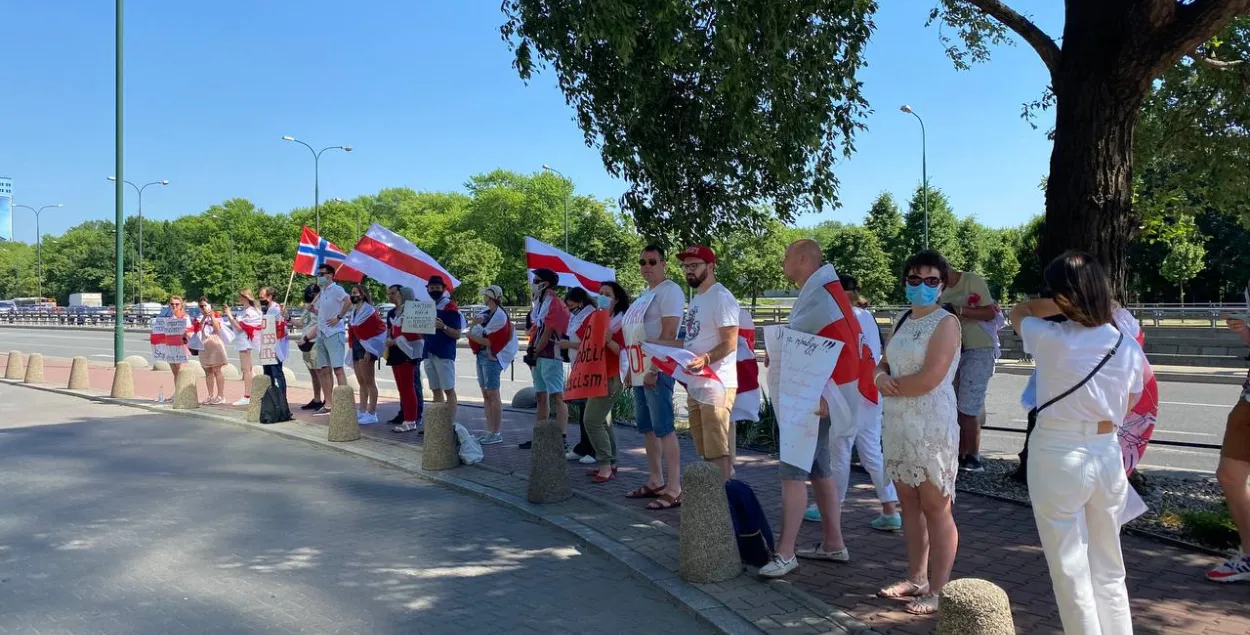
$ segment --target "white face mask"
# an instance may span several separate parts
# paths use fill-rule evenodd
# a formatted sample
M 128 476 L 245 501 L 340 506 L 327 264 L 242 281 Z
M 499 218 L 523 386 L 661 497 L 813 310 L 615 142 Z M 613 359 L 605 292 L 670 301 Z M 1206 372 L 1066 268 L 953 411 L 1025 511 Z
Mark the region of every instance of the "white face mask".
M 535 298 L 541 297 L 542 294 L 545 289 L 545 283 L 536 282 L 531 284 L 532 293 Z

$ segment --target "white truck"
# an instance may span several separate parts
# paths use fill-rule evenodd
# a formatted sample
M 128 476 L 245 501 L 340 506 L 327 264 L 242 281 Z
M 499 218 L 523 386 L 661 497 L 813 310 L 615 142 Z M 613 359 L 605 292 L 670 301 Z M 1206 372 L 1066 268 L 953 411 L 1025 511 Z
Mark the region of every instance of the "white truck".
M 94 293 L 72 293 L 69 297 L 69 306 L 99 307 L 103 306 L 102 297 L 102 293 L 96 292 Z

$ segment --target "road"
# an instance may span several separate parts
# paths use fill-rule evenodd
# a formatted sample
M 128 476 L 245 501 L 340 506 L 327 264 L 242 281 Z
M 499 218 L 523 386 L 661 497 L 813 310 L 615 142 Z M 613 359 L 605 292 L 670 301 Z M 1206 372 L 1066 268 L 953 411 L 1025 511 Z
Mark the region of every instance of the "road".
M 1176 382 L 1163 382 L 1160 386 L 1162 405 L 1155 439 L 1220 445 L 1227 415 L 1241 390 L 1238 386 Z M 0 328 L 0 350 L 16 349 L 60 357 L 84 355 L 95 361 L 112 360 L 112 334 L 106 331 L 60 330 L 37 330 Z M 986 406 L 988 425 L 1024 429 L 1026 416 L 1018 401 L 1027 379 L 1022 376 L 999 373 L 992 380 Z M 1218 457 L 1216 451 L 1182 448 L 1170 448 L 1155 444 L 1145 454 L 1144 466 L 1210 472 L 1214 470 Z M 1023 446 L 1023 434 L 985 431 L 982 450 L 987 454 L 1002 453 L 1014 454 Z M 458 357 L 457 370 L 462 395 L 471 400 L 478 397 L 475 368 L 467 349 L 461 349 Z M 515 380 L 506 370 L 500 387 L 506 404 L 517 390 L 531 385 L 528 368 L 518 362 L 514 364 Z M 149 348 L 145 334 L 127 333 L 128 352 L 147 356 Z M 394 389 L 389 371 L 384 368 L 378 374 L 380 388 Z M 290 365 L 299 380 L 308 381 L 308 374 L 301 362 Z M 677 401 L 684 406 L 684 396 L 679 395 Z M 232 361 L 237 364 L 237 355 L 231 351 Z
M 408 474 L 330 450 L 197 419 L 150 413 L 0 384 L 0 596 L 0 633 L 144 634 L 189 633 L 447 633 L 712 633 L 710 629 L 664 599 L 656 589 L 635 581 L 620 563 L 586 551 L 561 531 L 531 521 L 512 510 L 428 484 Z

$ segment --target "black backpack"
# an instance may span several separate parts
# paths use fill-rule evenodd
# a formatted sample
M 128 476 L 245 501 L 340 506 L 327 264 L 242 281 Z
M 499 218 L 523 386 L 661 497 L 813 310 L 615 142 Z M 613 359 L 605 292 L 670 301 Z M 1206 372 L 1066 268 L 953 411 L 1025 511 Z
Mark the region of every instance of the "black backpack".
M 288 421 L 293 419 L 286 397 L 278 386 L 272 385 L 263 394 L 260 415 L 260 423 L 268 424 Z
M 731 479 L 725 483 L 725 488 L 739 552 L 743 562 L 756 567 L 762 567 L 771 560 L 774 550 L 774 537 L 765 514 L 756 496 L 750 486 L 743 481 Z

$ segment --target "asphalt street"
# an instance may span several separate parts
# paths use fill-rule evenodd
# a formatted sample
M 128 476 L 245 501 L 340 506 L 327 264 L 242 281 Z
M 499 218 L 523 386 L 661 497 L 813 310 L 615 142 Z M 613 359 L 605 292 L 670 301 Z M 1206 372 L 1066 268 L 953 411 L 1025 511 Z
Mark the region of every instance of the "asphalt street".
M 1162 382 L 1161 389 L 1162 405 L 1154 439 L 1217 445 L 1221 443 L 1227 414 L 1239 396 L 1240 386 L 1177 382 Z M 0 351 L 14 349 L 59 357 L 86 356 L 92 360 L 106 362 L 112 359 L 112 334 L 108 331 L 0 328 Z M 988 426 L 1024 429 L 1025 413 L 1018 403 L 1027 377 L 999 373 L 992 380 L 986 406 Z M 1217 452 L 1209 449 L 1174 448 L 1153 444 L 1145 455 L 1144 466 L 1213 472 L 1218 458 Z M 460 349 L 457 362 L 457 373 L 460 391 L 467 402 L 479 398 L 474 361 L 467 349 Z M 986 431 L 983 437 L 983 452 L 991 455 L 996 453 L 1015 454 L 1022 446 L 1024 436 L 1018 433 Z M 531 384 L 528 369 L 518 361 L 513 368 L 515 375 L 505 370 L 500 387 L 506 404 L 516 391 Z M 150 357 L 147 336 L 141 333 L 127 333 L 126 338 L 127 353 Z M 395 388 L 389 370 L 384 367 L 377 373 L 379 385 L 383 390 Z M 308 372 L 300 361 L 290 365 L 298 380 L 308 381 Z M 237 365 L 237 354 L 231 351 L 231 361 Z M 684 404 L 684 397 L 679 396 L 677 401 Z

